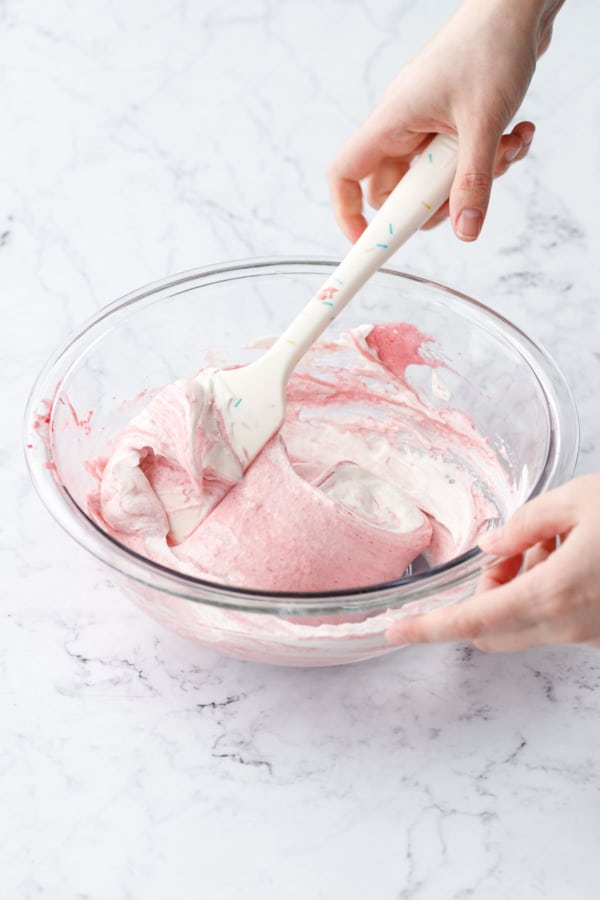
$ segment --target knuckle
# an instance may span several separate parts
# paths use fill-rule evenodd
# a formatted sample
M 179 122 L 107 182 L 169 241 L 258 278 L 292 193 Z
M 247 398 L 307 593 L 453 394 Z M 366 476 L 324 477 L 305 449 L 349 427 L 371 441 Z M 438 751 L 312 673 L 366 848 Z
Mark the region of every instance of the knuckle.
M 553 619 L 559 618 L 567 614 L 570 610 L 572 606 L 572 596 L 568 590 L 560 586 L 556 586 L 554 589 L 548 592 L 543 603 L 543 612 L 544 618 Z
M 578 580 L 569 586 L 572 599 L 572 607 L 587 614 L 595 612 L 598 602 L 598 583 L 594 569 L 594 563 L 588 560 L 580 569 Z
M 379 139 L 380 145 L 386 148 L 394 148 L 406 141 L 407 135 L 409 132 L 407 125 L 403 122 L 395 121 L 393 125 L 383 125 L 380 129 Z
M 456 635 L 458 640 L 463 640 L 476 641 L 482 633 L 484 629 L 481 619 L 471 615 L 458 617 L 454 623 Z
M 492 182 L 492 178 L 488 173 L 480 171 L 466 171 L 459 175 L 457 183 L 459 190 L 470 193 L 473 192 L 487 193 L 491 190 Z

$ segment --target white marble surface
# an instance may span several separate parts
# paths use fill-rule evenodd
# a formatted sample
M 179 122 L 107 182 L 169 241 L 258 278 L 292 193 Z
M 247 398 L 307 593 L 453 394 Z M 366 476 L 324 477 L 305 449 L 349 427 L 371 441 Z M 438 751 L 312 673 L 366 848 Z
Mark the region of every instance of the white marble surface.
M 38 368 L 67 332 L 101 305 L 146 282 L 197 265 L 256 255 L 299 253 L 341 255 L 346 247 L 331 218 L 323 170 L 342 142 L 366 114 L 393 74 L 455 6 L 452 2 L 317 0 L 188 0 L 98 0 L 86 4 L 65 0 L 0 0 L 0 348 L 4 426 L 0 438 L 2 605 L 0 616 L 0 895 L 3 900 L 126 900 L 174 898 L 289 900 L 457 900 L 461 898 L 596 898 L 600 881 L 600 652 L 571 646 L 505 656 L 486 656 L 462 646 L 416 647 L 371 663 L 331 670 L 276 670 L 224 659 L 160 630 L 123 600 L 94 562 L 58 530 L 33 494 L 22 462 L 20 423 L 25 397 Z M 558 20 L 553 48 L 540 66 L 523 112 L 539 124 L 531 158 L 497 185 L 486 231 L 476 246 L 459 245 L 446 229 L 415 238 L 394 260 L 396 267 L 430 276 L 491 303 L 549 348 L 564 370 L 577 398 L 583 427 L 579 472 L 599 469 L 598 375 L 600 370 L 599 241 L 600 106 L 596 86 L 600 8 L 595 0 L 570 0 Z

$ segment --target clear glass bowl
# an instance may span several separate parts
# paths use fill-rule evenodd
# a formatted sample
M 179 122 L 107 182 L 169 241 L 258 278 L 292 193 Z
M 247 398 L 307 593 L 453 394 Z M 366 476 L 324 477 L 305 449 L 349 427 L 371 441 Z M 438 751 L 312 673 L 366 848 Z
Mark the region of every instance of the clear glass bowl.
M 260 592 L 212 583 L 172 571 L 141 557 L 105 534 L 86 514 L 86 497 L 93 484 L 86 460 L 104 453 L 108 438 L 118 432 L 157 389 L 204 366 L 251 362 L 260 351 L 247 347 L 251 339 L 280 332 L 337 265 L 331 260 L 283 259 L 234 263 L 191 271 L 142 288 L 104 308 L 52 357 L 37 379 L 26 412 L 26 453 L 33 483 L 51 514 L 74 539 L 110 568 L 124 591 L 142 610 L 176 632 L 229 655 L 276 664 L 306 666 L 348 663 L 391 652 L 384 635 L 389 624 L 399 617 L 468 598 L 488 560 L 476 547 L 443 565 L 384 584 L 353 590 L 306 594 Z M 498 454 L 514 487 L 512 508 L 503 508 L 501 518 L 508 517 L 517 505 L 567 479 L 573 473 L 578 447 L 578 423 L 573 399 L 563 377 L 547 353 L 513 325 L 478 302 L 438 284 L 389 270 L 379 271 L 334 323 L 335 334 L 364 323 L 409 322 L 434 339 L 445 364 L 442 377 L 452 390 L 452 405 L 467 413 Z M 415 367 L 415 387 L 434 404 L 430 378 L 419 383 L 419 367 Z

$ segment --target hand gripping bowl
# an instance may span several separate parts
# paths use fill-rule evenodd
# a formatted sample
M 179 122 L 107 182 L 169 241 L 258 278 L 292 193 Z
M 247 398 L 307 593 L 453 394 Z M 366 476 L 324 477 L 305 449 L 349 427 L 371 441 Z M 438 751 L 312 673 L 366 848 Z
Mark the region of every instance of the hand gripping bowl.
M 161 387 L 206 365 L 222 366 L 252 362 L 260 351 L 251 347 L 252 339 L 279 333 L 336 266 L 335 262 L 309 259 L 246 261 L 191 271 L 145 287 L 104 308 L 50 360 L 36 381 L 26 412 L 26 453 L 33 483 L 51 514 L 75 540 L 110 568 L 125 593 L 145 612 L 177 633 L 228 655 L 281 665 L 320 666 L 356 662 L 392 651 L 384 632 L 399 617 L 462 601 L 472 593 L 489 558 L 475 547 L 434 567 L 418 566 L 391 582 L 359 588 L 313 593 L 261 591 L 214 583 L 183 574 L 141 557 L 104 532 L 88 515 L 87 498 L 94 482 L 87 461 L 106 452 L 107 443 Z M 366 323 L 409 323 L 431 339 L 439 361 L 434 370 L 417 364 L 406 370 L 412 386 L 431 406 L 443 407 L 451 395 L 452 407 L 467 414 L 500 462 L 510 491 L 495 499 L 499 521 L 508 518 L 516 506 L 564 481 L 572 474 L 578 447 L 577 415 L 569 389 L 552 360 L 521 331 L 478 302 L 436 283 L 385 269 L 375 275 L 331 327 L 335 335 Z M 434 390 L 440 376 L 443 390 Z

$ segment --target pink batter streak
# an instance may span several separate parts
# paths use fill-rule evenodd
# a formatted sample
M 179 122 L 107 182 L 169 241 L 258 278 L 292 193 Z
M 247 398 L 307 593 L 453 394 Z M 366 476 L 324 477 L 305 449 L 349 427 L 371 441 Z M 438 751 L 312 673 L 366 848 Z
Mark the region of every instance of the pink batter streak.
M 107 457 L 89 461 L 98 485 L 87 501 L 90 514 L 112 536 L 135 551 L 170 568 L 220 583 L 255 589 L 296 592 L 355 588 L 399 578 L 418 557 L 421 568 L 448 560 L 471 548 L 486 522 L 502 514 L 497 501 L 510 495 L 508 481 L 497 456 L 466 414 L 446 406 L 434 405 L 410 385 L 406 370 L 412 366 L 440 367 L 433 353 L 433 342 L 411 325 L 364 326 L 312 349 L 288 384 L 286 421 L 245 473 L 225 428 L 226 414 L 210 391 L 210 371 L 167 387 L 111 442 Z

